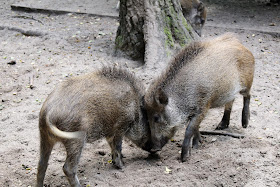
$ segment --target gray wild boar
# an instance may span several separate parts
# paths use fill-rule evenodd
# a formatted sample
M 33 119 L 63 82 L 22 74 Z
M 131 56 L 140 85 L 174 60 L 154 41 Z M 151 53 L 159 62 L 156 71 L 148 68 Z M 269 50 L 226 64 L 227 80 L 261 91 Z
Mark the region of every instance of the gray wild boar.
M 55 143 L 59 141 L 63 143 L 67 152 L 67 157 L 64 165 L 63 170 L 71 186 L 81 186 L 77 177 L 77 168 L 82 149 L 86 140 L 91 142 L 105 136 L 111 148 L 113 162 L 116 167 L 123 168 L 123 163 L 121 151 L 122 147 L 122 139 L 125 136 L 138 146 L 145 150 L 149 151 L 152 147 L 149 126 L 147 122 L 146 112 L 143 106 L 144 103 L 143 88 L 133 75 L 124 70 L 105 67 L 93 73 L 68 79 L 58 86 L 48 97 L 44 103 L 40 112 L 39 124 L 40 136 L 40 158 L 38 166 L 37 181 L 37 186 L 42 187 L 47 167 L 50 154 Z
M 186 19 L 189 20 L 193 28 L 197 33 L 200 37 L 201 35 L 202 29 L 205 23 L 206 19 L 206 15 L 207 13 L 206 8 L 203 3 L 198 0 L 180 0 L 181 5 L 183 14 Z
M 157 79 L 150 86 L 145 96 L 145 108 L 147 109 L 148 119 L 150 125 L 152 142 L 154 146 L 152 152 L 159 151 L 175 133 L 179 126 L 187 125 L 183 142 L 181 156 L 182 161 L 186 161 L 190 154 L 191 148 L 191 144 L 196 148 L 201 140 L 199 129 L 200 124 L 210 108 L 225 106 L 223 118 L 216 129 L 224 129 L 228 127 L 232 105 L 235 98 L 238 93 L 243 94 L 244 101 L 242 115 L 242 125 L 245 129 L 248 124 L 249 113 L 250 91 L 254 74 L 254 58 L 251 52 L 247 49 L 231 34 L 228 33 L 211 40 L 203 42 L 194 42 L 183 49 L 170 63 L 166 71 Z

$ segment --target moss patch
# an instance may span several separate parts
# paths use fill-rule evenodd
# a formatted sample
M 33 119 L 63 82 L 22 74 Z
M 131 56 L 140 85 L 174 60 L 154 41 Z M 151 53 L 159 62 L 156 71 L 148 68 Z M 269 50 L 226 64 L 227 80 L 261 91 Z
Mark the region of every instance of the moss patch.
M 172 33 L 169 27 L 165 27 L 164 30 L 164 32 L 166 36 L 165 44 L 166 46 L 164 47 L 174 47 L 174 42 L 173 38 Z
M 116 37 L 118 38 L 115 39 L 115 42 L 116 48 L 122 49 L 125 42 L 124 43 L 124 38 L 120 35 Z
M 175 9 L 173 4 L 171 0 L 166 0 L 166 6 L 164 10 L 162 11 L 162 15 L 165 19 L 164 20 L 165 24 L 164 28 L 164 32 L 166 36 L 165 48 L 166 47 L 172 48 L 176 45 L 174 44 L 179 42 L 180 46 L 184 46 L 188 41 L 189 43 L 190 38 L 187 38 L 187 37 L 184 30 L 181 25 L 183 25 L 185 28 L 187 25 L 187 29 L 189 33 L 192 30 L 189 28 L 189 24 L 185 21 L 187 20 L 183 19 L 182 18 L 183 14 L 181 12 L 177 12 Z M 179 23 L 183 20 L 183 23 Z M 182 14 L 181 15 L 181 16 L 178 15 Z

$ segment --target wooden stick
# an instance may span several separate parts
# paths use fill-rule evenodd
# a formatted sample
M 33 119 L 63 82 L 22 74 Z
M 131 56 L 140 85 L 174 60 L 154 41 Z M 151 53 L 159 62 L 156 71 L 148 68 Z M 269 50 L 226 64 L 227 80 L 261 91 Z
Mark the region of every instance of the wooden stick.
M 201 135 L 217 135 L 230 136 L 234 138 L 240 138 L 238 139 L 243 138 L 246 136 L 240 134 L 225 132 L 227 131 L 200 131 Z
M 36 86 L 33 85 L 34 75 L 33 75 L 29 77 L 29 85 L 30 89 L 32 89 Z
M 44 25 L 43 22 L 37 19 L 33 18 L 33 15 L 32 17 L 24 16 L 14 16 L 12 17 L 17 18 L 30 19 L 36 21 Z

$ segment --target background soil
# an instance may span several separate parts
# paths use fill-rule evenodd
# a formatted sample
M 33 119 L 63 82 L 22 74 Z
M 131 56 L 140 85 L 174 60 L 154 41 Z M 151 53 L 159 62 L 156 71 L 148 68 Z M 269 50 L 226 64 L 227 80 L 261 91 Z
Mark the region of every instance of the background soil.
M 179 158 L 184 129 L 178 131 L 173 142 L 169 142 L 159 154 L 157 158 L 151 158 L 148 153 L 136 147 L 132 143 L 125 141 L 123 149 L 126 166 L 125 170 L 117 170 L 109 163 L 111 150 L 104 139 L 85 146 L 79 166 L 78 176 L 82 185 L 87 186 L 280 186 L 280 89 L 280 80 L 279 76 L 280 66 L 280 6 L 259 1 L 240 0 L 234 1 L 204 0 L 208 10 L 208 16 L 202 39 L 222 34 L 229 31 L 236 33 L 244 45 L 250 49 L 254 55 L 256 60 L 255 78 L 252 90 L 251 109 L 251 116 L 248 129 L 241 128 L 242 96 L 236 99 L 233 109 L 229 131 L 246 135 L 244 139 L 238 139 L 221 136 L 204 136 L 202 145 L 196 150 L 192 150 L 191 159 L 185 163 L 180 163 Z M 141 69 L 142 64 L 114 54 L 114 39 L 118 24 L 118 19 L 85 15 L 71 14 L 58 15 L 12 11 L 10 5 L 14 3 L 24 3 L 28 1 L 14 0 L 0 1 L 0 76 L 0 186 L 34 186 L 39 155 L 38 113 L 44 100 L 59 82 L 69 77 L 91 72 L 103 64 L 112 64 L 127 67 L 136 73 Z M 62 170 L 65 157 L 65 151 L 63 145 L 57 144 L 53 150 L 45 180 L 46 186 L 69 186 Z M 214 129 L 222 117 L 223 108 L 211 110 L 202 124 L 201 129 Z M 93 3 L 89 0 L 78 1 L 83 5 L 72 3 L 70 9 L 76 12 L 81 6 L 88 7 Z M 42 36 L 29 36 L 22 34 L 27 31 L 37 32 Z M 113 5 L 116 1 L 99 1 L 104 7 L 109 2 Z M 51 8 L 58 9 L 62 7 L 53 3 Z M 159 71 L 155 69 L 148 73 L 157 75 Z M 74 1 L 62 0 L 69 4 Z M 42 1 L 33 1 L 33 5 Z M 166 168 L 172 170 L 168 174 Z

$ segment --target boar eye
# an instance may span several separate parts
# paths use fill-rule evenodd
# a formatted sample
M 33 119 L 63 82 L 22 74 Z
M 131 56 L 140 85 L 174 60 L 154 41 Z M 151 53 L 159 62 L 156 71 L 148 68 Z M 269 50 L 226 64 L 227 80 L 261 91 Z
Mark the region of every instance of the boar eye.
M 161 120 L 160 119 L 159 115 L 154 115 L 154 122 L 157 123 Z

